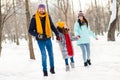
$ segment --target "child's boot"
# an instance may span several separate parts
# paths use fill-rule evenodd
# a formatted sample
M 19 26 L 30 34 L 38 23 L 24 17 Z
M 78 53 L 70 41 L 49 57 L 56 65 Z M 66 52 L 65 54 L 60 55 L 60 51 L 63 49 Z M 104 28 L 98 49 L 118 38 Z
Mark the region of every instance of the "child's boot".
M 71 67 L 72 68 L 76 67 L 75 66 L 73 62 L 70 63 Z
M 70 69 L 69 65 L 66 65 L 66 71 L 69 71 Z

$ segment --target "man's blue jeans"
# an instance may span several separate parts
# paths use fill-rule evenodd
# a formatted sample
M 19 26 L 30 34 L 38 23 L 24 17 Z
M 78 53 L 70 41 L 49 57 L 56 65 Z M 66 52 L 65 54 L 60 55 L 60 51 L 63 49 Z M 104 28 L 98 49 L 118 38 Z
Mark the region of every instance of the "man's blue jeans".
M 38 42 L 39 49 L 40 48 L 42 59 L 42 63 L 43 71 L 47 71 L 47 59 L 46 50 L 47 50 L 49 58 L 50 66 L 51 68 L 54 67 L 54 62 L 53 49 L 51 39 L 46 39 L 48 40 L 40 40 L 36 41 Z
M 81 49 L 82 51 L 84 63 L 85 61 L 86 63 L 87 59 L 90 59 L 90 44 L 88 43 L 84 44 L 80 44 Z

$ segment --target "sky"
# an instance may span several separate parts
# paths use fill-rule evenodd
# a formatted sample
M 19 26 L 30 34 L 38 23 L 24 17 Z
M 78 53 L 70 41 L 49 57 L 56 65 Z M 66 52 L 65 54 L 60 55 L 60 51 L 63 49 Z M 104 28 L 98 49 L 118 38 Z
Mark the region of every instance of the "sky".
M 79 4 L 80 6 L 79 1 L 81 2 L 81 7 L 83 11 L 87 9 L 89 6 L 90 4 L 91 6 L 91 1 L 94 3 L 95 0 L 73 0 L 74 5 L 74 9 L 75 11 L 79 11 L 80 9 L 80 8 Z M 102 1 L 103 5 L 104 6 L 107 4 L 108 0 L 97 0 L 98 4 L 102 5 L 101 4 Z M 38 2 L 39 1 L 40 3 L 40 0 L 31 0 L 31 2 Z M 51 3 L 52 3 L 54 2 L 51 2 L 55 0 L 50 0 Z M 49 1 L 49 0 L 48 0 L 48 1 Z
M 93 2 L 93 5 L 95 0 L 78 0 L 73 0 L 75 7 L 76 8 L 78 8 L 75 10 L 79 10 L 80 7 L 78 6 L 80 5 L 79 2 L 80 1 L 81 1 L 81 6 L 82 10 L 83 10 L 87 9 L 90 5 L 91 7 L 91 1 Z M 107 2 L 107 0 L 97 0 L 98 4 L 102 5 L 101 4 L 102 1 L 104 6 Z

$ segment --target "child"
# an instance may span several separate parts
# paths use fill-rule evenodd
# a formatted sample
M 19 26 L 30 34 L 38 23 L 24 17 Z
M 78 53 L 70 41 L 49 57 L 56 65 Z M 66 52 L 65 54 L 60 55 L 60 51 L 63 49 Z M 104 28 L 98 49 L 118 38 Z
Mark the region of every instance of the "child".
M 71 63 L 70 64 L 72 68 L 76 67 L 74 65 L 74 60 L 73 56 L 74 56 L 72 45 L 70 38 L 70 36 L 68 32 L 70 30 L 67 28 L 65 28 L 65 23 L 63 22 L 58 22 L 57 24 L 57 28 L 59 33 L 60 39 L 59 40 L 59 44 L 62 54 L 64 61 L 65 59 L 66 71 L 69 71 L 70 69 L 68 61 L 68 58 L 70 58 Z

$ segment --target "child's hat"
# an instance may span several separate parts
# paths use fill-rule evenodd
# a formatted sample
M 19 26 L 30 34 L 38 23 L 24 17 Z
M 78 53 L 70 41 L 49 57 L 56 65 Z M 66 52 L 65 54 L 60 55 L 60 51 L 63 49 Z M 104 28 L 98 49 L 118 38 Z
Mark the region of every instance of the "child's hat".
M 62 28 L 64 28 L 65 24 L 65 22 L 58 22 L 56 23 L 57 27 Z

